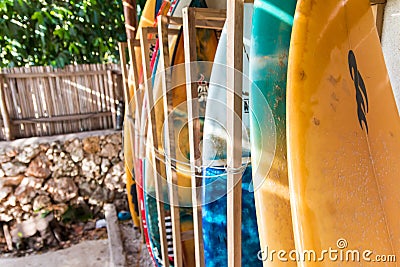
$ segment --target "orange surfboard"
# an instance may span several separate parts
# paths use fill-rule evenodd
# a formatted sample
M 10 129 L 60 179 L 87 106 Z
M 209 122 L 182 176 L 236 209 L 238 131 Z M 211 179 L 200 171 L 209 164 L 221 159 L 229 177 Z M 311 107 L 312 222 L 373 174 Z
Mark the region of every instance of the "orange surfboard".
M 297 4 L 289 54 L 287 104 L 287 128 L 289 179 L 296 251 L 312 250 L 316 252 L 317 260 L 313 257 L 300 261 L 299 266 L 337 266 L 341 265 L 362 266 L 376 266 L 384 257 L 387 262 L 393 261 L 392 255 L 400 256 L 400 121 L 387 72 L 369 0 L 333 0 L 327 1 L 299 0 Z M 321 261 L 321 252 L 330 248 L 337 250 L 338 260 L 331 259 L 327 253 Z M 358 250 L 359 262 L 354 261 L 351 250 Z M 344 255 L 341 261 L 340 254 Z

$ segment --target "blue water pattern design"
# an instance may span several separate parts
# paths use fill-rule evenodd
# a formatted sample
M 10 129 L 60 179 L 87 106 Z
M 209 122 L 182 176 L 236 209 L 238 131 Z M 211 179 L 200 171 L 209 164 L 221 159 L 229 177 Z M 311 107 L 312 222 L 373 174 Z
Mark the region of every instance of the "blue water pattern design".
M 206 203 L 211 202 L 203 206 L 202 211 L 203 234 L 205 259 L 205 265 L 208 267 L 220 267 L 228 265 L 227 240 L 227 178 L 226 171 L 219 168 L 208 167 L 203 171 L 207 178 L 203 179 L 203 183 L 205 190 L 203 190 L 203 199 Z M 260 247 L 258 231 L 252 182 L 252 169 L 250 165 L 245 169 L 242 179 L 242 255 L 247 255 L 242 258 L 242 266 L 255 267 L 262 266 L 262 262 L 257 257 Z M 208 201 L 213 194 L 223 195 L 224 196 L 212 202 Z

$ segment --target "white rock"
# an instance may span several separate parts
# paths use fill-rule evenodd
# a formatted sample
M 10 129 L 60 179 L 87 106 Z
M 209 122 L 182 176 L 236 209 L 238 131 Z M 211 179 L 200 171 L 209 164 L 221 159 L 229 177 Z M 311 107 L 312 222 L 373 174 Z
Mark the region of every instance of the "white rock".
M 120 150 L 116 148 L 116 146 L 110 143 L 109 143 L 102 147 L 100 154 L 101 157 L 109 158 L 110 159 L 114 157 L 118 157 L 119 151 Z
M 45 195 L 40 195 L 36 197 L 35 198 L 33 202 L 33 210 L 36 211 L 41 210 L 41 209 L 49 207 L 51 204 L 51 200 L 49 196 Z
M 78 188 L 74 182 L 72 178 L 67 177 L 64 177 L 60 178 L 52 178 L 46 183 L 45 188 L 50 195 L 54 201 L 63 203 L 68 201 L 74 198 L 78 195 Z
M 16 157 L 17 160 L 24 163 L 28 163 L 41 152 L 40 151 L 39 145 L 35 144 L 33 145 L 24 147 L 21 153 L 19 153 Z
M 103 174 L 107 173 L 111 165 L 111 162 L 106 158 L 102 158 L 101 167 L 101 174 Z
M 3 204 L 5 207 L 14 207 L 16 206 L 16 202 L 17 198 L 14 195 L 10 195 L 8 198 Z
M 2 187 L 4 186 L 0 187 L 0 201 L 1 201 L 7 197 L 13 190 L 12 191 L 12 187 L 6 186 Z
M 115 144 L 113 145 L 118 145 L 122 143 L 122 135 L 118 133 L 119 134 L 113 134 L 107 137 L 107 141 L 110 143 Z
M 17 176 L 17 175 L 25 172 L 27 168 L 27 166 L 21 163 L 17 162 L 13 163 L 13 162 L 2 163 L 2 169 L 3 169 L 6 176 Z
M 71 154 L 70 152 L 71 158 L 74 162 L 78 162 L 82 160 L 84 156 L 84 152 L 82 148 L 81 147 L 77 147 L 73 149 L 72 148 Z
M 13 218 L 13 217 L 9 215 L 4 213 L 0 213 L 0 221 L 7 222 L 11 221 Z

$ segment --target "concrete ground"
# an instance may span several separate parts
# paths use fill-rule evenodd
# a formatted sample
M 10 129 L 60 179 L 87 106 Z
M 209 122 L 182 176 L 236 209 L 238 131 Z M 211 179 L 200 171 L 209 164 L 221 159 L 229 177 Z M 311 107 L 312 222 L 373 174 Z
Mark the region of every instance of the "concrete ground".
M 92 241 L 84 241 L 76 245 L 74 245 L 69 248 L 61 250 L 49 252 L 39 255 L 34 255 L 18 258 L 0 258 L 0 267 L 49 267 L 47 266 L 55 267 L 109 267 L 110 259 L 108 244 L 108 240 L 94 240 Z

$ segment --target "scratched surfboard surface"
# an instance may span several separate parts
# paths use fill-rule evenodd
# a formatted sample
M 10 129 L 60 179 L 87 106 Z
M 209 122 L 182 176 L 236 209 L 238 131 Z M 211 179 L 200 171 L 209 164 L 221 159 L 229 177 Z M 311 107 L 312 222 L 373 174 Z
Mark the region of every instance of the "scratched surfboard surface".
M 253 83 L 250 90 L 250 108 L 251 112 L 250 121 L 251 147 L 253 170 L 254 194 L 256 205 L 257 217 L 261 248 L 264 253 L 263 259 L 269 251 L 282 249 L 288 251 L 294 249 L 294 241 L 289 196 L 288 178 L 286 156 L 286 91 L 287 63 L 294 11 L 296 4 L 295 0 L 286 1 L 274 0 L 255 0 L 254 5 L 253 22 L 250 57 L 250 79 Z M 262 263 L 266 266 L 296 266 L 295 262 L 284 262 L 277 260 L 271 261 L 271 257 Z
M 329 1 L 298 0 L 291 43 L 288 72 L 288 103 L 287 107 L 288 123 L 288 157 L 296 249 L 314 249 L 318 251 L 332 247 L 336 249 L 356 249 L 360 251 L 373 250 L 372 260 L 376 254 L 400 255 L 400 230 L 399 225 L 400 189 L 398 185 L 400 169 L 400 121 L 387 72 L 369 0 Z M 374 262 L 364 262 L 359 266 L 377 266 Z M 337 262 L 326 262 L 327 266 L 337 266 Z M 306 262 L 303 266 L 312 266 L 318 263 Z

